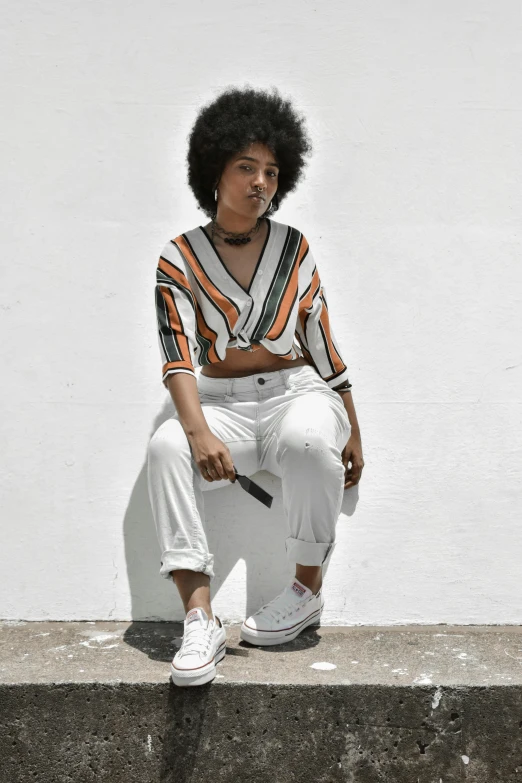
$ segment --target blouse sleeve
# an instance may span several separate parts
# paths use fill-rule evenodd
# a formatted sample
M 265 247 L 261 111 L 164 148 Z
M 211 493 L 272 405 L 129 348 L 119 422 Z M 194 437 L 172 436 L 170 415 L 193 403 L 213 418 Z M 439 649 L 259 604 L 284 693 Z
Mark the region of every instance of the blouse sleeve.
M 197 349 L 196 334 L 196 301 L 185 272 L 183 258 L 176 244 L 170 240 L 165 246 L 160 256 L 156 272 L 155 301 L 159 344 L 162 367 L 162 382 L 168 389 L 166 380 L 169 375 L 180 372 L 188 373 L 196 377 L 192 358 Z
M 306 239 L 303 236 L 304 252 L 301 264 L 306 273 L 306 281 L 305 290 L 300 297 L 299 312 L 296 334 L 302 347 L 304 356 L 314 365 L 320 375 L 333 390 L 348 381 L 348 370 L 343 358 L 329 318 L 325 287 L 322 283 L 317 268 Z

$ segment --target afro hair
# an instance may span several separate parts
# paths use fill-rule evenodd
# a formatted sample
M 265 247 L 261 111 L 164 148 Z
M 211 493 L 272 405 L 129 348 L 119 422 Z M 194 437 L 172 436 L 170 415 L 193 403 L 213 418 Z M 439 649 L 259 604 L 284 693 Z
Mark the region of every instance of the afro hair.
M 281 202 L 289 192 L 294 191 L 301 178 L 305 164 L 305 155 L 311 153 L 312 145 L 304 126 L 304 118 L 298 114 L 289 101 L 284 99 L 273 86 L 270 91 L 258 90 L 248 86 L 244 88 L 228 87 L 214 100 L 200 109 L 188 138 L 188 183 L 202 211 L 211 219 L 216 215 L 215 187 L 228 160 L 254 142 L 264 143 L 276 157 L 279 165 L 278 188 L 269 208 L 263 215 L 269 216 L 278 210 Z

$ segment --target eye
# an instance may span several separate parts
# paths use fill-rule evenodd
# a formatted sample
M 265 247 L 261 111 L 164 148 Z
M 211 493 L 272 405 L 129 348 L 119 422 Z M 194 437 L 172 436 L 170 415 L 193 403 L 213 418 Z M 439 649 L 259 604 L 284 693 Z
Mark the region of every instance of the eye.
M 268 173 L 272 175 L 272 178 L 276 178 L 277 176 L 277 172 L 273 171 L 269 171 Z M 246 164 L 241 165 L 239 167 L 243 169 L 250 169 L 251 167 Z

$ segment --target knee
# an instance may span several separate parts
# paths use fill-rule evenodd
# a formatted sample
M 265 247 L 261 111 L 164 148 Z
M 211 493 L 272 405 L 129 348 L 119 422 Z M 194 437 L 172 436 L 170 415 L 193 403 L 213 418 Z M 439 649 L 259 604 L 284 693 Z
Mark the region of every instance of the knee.
M 166 421 L 156 430 L 149 442 L 147 451 L 149 462 L 155 463 L 167 461 L 171 463 L 176 459 L 190 455 L 191 452 L 187 437 L 179 420 L 173 418 Z

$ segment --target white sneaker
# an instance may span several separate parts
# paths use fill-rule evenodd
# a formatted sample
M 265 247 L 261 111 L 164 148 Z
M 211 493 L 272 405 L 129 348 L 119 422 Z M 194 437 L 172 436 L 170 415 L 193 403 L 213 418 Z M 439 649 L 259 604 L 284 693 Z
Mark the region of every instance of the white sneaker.
M 196 607 L 188 612 L 184 622 L 184 633 L 181 646 L 173 658 L 171 665 L 171 678 L 174 684 L 181 686 L 201 685 L 213 680 L 216 675 L 216 665 L 226 654 L 226 632 L 217 616 L 210 620 L 204 609 Z
M 240 631 L 240 638 L 254 645 L 272 645 L 284 643 L 292 640 L 305 628 L 310 625 L 319 625 L 324 603 L 322 595 L 322 587 L 316 595 L 297 579 L 293 578 L 290 584 L 286 586 L 280 594 L 243 622 Z

